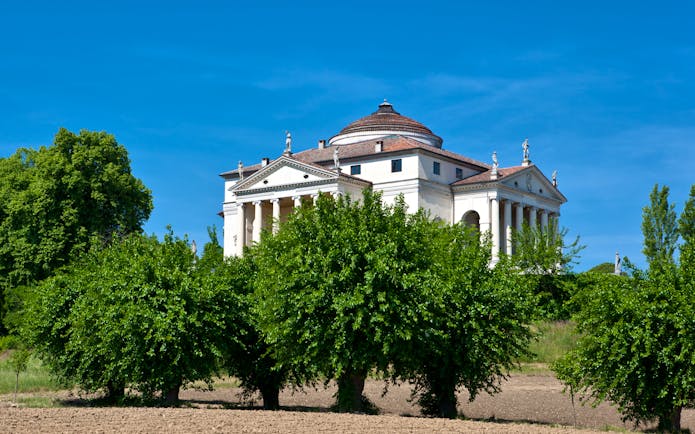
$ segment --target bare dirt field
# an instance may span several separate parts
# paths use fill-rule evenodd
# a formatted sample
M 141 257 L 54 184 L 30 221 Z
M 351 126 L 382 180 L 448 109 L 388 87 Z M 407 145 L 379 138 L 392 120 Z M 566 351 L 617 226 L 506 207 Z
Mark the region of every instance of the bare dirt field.
M 89 407 L 66 392 L 23 395 L 19 401 L 26 401 L 27 397 L 48 397 L 57 399 L 65 407 L 53 408 L 29 408 L 13 404 L 13 395 L 0 395 L 0 433 L 59 432 L 83 433 L 106 432 L 151 433 L 155 432 L 178 433 L 224 432 L 245 433 L 458 433 L 477 432 L 542 433 L 599 432 L 608 428 L 634 430 L 633 424 L 623 424 L 617 412 L 607 404 L 594 408 L 577 403 L 573 406 L 570 397 L 562 393 L 562 385 L 551 375 L 526 375 L 516 374 L 503 384 L 503 391 L 496 396 L 481 395 L 470 404 L 465 393 L 460 395 L 461 402 L 459 410 L 468 420 L 447 420 L 417 417 L 419 413 L 417 407 L 409 402 L 410 390 L 408 385 L 390 386 L 387 393 L 382 396 L 384 384 L 373 380 L 366 382 L 365 393 L 380 409 L 381 415 L 373 416 L 328 413 L 336 388 L 299 391 L 283 390 L 280 399 L 284 411 L 268 412 L 250 409 L 228 409 L 239 406 L 248 406 L 249 402 L 242 402 L 237 388 L 225 387 L 212 392 L 189 390 L 182 392 L 181 397 L 184 401 L 182 408 L 101 408 Z M 683 427 L 695 430 L 695 411 L 689 410 L 683 413 Z

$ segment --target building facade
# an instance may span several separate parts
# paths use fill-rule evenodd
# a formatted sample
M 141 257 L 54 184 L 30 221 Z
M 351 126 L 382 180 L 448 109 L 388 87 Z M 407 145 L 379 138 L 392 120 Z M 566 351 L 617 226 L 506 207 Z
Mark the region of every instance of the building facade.
M 482 232 L 490 231 L 492 237 L 493 261 L 501 252 L 512 253 L 512 230 L 521 228 L 523 223 L 545 227 L 560 217 L 560 207 L 567 200 L 558 189 L 555 172 L 550 180 L 530 161 L 527 140 L 522 145 L 523 153 L 519 166 L 499 167 L 495 152 L 490 165 L 441 148 L 444 141 L 424 125 L 397 112 L 386 100 L 375 112 L 348 125 L 328 141 L 320 140 L 315 148 L 293 153 L 291 138 L 288 132 L 284 154 L 273 160 L 263 158 L 259 164 L 245 166 L 240 161 L 237 168 L 221 174 L 225 187 L 222 215 L 224 219 L 224 252 L 226 256 L 243 254 L 243 248 L 259 241 L 262 229 L 274 229 L 303 201 L 315 200 L 319 194 L 348 195 L 359 198 L 364 187 L 380 191 L 385 202 L 392 203 L 398 195 L 402 194 L 409 209 L 415 211 L 420 208 L 428 209 L 432 216 L 450 223 L 461 222 L 478 227 Z

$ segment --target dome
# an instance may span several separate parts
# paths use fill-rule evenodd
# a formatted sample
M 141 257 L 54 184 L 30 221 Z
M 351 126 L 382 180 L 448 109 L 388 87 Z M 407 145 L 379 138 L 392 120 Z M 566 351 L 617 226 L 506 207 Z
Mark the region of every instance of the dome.
M 410 118 L 403 116 L 394 109 L 392 105 L 386 101 L 380 104 L 376 112 L 355 121 L 351 123 L 344 128 L 335 136 L 329 140 L 329 145 L 343 145 L 370 140 L 392 135 L 400 135 L 410 137 L 422 142 L 436 147 L 441 149 L 442 143 L 442 139 L 434 134 L 431 130 L 422 124 Z

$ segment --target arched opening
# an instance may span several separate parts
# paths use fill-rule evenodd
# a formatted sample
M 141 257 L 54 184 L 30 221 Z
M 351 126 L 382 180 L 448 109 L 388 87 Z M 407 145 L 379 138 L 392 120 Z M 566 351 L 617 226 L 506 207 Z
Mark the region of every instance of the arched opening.
M 480 231 L 480 215 L 475 211 L 471 210 L 471 211 L 466 212 L 463 216 L 461 221 L 467 226 L 472 227 Z

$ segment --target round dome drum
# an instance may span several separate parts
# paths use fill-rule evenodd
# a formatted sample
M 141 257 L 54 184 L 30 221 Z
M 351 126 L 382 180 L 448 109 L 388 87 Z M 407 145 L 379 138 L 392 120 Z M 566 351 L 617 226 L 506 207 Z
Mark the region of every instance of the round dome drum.
M 442 139 L 421 123 L 407 117 L 403 116 L 396 112 L 391 104 L 385 101 L 379 105 L 378 110 L 370 115 L 353 122 L 344 128 L 335 136 L 329 140 L 329 145 L 344 145 L 371 140 L 393 135 L 402 135 L 436 147 L 441 149 L 442 143 Z

